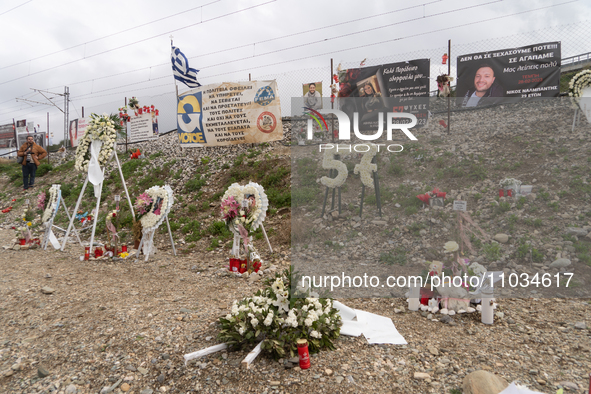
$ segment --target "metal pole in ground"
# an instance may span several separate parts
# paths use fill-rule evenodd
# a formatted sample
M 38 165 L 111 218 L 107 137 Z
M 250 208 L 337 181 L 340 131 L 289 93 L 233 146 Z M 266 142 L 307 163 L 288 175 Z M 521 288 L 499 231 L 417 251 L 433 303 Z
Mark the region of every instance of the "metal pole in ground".
M 452 39 L 448 40 L 448 76 L 450 76 L 451 70 L 451 40 Z M 447 98 L 448 110 L 448 121 L 447 123 L 448 133 L 450 132 L 450 128 L 451 124 L 450 123 L 450 109 L 451 91 L 450 94 Z M 449 82 L 450 84 L 450 91 L 451 89 L 451 82 Z

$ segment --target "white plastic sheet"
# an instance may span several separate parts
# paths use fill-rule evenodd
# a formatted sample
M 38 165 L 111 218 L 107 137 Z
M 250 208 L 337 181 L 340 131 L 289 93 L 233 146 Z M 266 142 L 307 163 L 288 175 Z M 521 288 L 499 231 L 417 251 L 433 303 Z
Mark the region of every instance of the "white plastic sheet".
M 526 388 L 518 388 L 514 381 L 507 387 L 502 391 L 498 394 L 545 394 L 537 391 L 533 391 Z
M 340 313 L 343 323 L 341 330 L 341 335 L 358 336 L 362 334 L 365 336 L 369 344 L 394 344 L 403 345 L 408 343 L 396 329 L 391 319 L 387 317 L 382 316 L 368 312 L 357 310 L 349 307 L 337 301 L 332 304 Z

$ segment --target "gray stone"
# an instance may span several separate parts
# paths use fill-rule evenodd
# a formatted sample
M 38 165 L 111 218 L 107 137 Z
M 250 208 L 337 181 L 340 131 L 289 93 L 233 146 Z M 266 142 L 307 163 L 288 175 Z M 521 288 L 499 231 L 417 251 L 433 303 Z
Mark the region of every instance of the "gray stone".
M 428 350 L 432 355 L 437 356 L 439 355 L 439 352 L 437 348 L 433 347 L 429 347 Z
M 414 376 L 413 374 L 414 379 L 419 380 L 423 380 L 431 378 L 429 377 L 431 376 L 427 373 L 421 372 L 414 372 Z
M 149 371 L 148 370 L 148 369 L 142 367 L 138 367 L 137 369 L 141 374 L 145 376 L 146 375 L 147 375 Z
M 147 388 L 143 390 L 139 393 L 142 394 L 152 394 L 155 392 L 152 389 L 148 388 Z
M 448 324 L 452 322 L 453 322 L 453 318 L 448 315 L 443 315 L 440 319 L 441 322 L 444 323 Z
M 189 309 L 185 308 L 181 308 L 180 311 L 182 313 L 191 313 L 193 312 Z
M 344 380 L 344 377 L 341 376 L 337 376 L 336 378 L 336 382 L 339 384 L 343 382 L 342 381 Z
M 579 386 L 575 383 L 568 381 L 561 381 L 559 384 L 559 385 L 568 390 L 577 391 L 579 390 Z
M 38 368 L 37 375 L 40 378 L 44 378 L 50 375 L 50 373 L 47 369 L 40 365 Z
M 580 329 L 583 330 L 587 328 L 585 322 L 576 322 L 578 323 L 574 323 L 576 324 L 574 325 L 576 329 Z
M 578 236 L 582 237 L 586 236 L 588 232 L 586 229 L 573 227 L 570 227 L 566 228 L 566 233 L 570 235 Z
M 130 365 L 128 365 L 125 367 L 125 371 L 126 370 L 134 372 L 138 370 L 134 367 L 135 366 Z
M 571 265 L 571 261 L 569 259 L 563 258 L 561 258 L 556 260 L 550 264 L 550 268 L 563 268 Z
M 47 286 L 45 286 L 41 288 L 41 292 L 44 294 L 53 294 L 55 290 Z
M 478 371 L 472 372 L 465 377 L 463 381 L 463 394 L 497 394 L 504 390 L 509 385 L 507 381 L 501 377 L 485 371 L 480 370 Z
M 500 243 L 507 243 L 509 239 L 509 236 L 505 234 L 501 233 L 494 235 L 494 240 L 495 240 Z
M 65 391 L 65 394 L 77 394 L 78 392 L 77 387 L 73 384 L 69 384 L 71 385 L 68 385 Z
M 157 378 L 157 380 L 159 383 L 163 383 L 165 379 L 165 375 L 164 374 L 160 374 Z

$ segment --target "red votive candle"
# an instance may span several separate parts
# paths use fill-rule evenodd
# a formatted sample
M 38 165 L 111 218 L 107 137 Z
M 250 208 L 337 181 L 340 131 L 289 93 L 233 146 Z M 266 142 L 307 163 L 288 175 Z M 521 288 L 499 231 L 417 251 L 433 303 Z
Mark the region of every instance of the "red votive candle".
M 90 254 L 90 247 L 85 247 L 85 251 L 84 260 L 89 260 Z
M 299 359 L 299 365 L 301 369 L 306 369 L 310 368 L 310 360 L 308 348 L 308 343 L 306 339 L 299 339 L 297 342 L 298 353 Z

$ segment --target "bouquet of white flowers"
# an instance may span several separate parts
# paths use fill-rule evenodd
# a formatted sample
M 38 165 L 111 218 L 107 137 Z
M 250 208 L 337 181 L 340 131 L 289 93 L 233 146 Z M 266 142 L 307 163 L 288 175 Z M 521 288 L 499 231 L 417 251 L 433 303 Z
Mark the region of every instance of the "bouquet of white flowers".
M 337 310 L 333 307 L 331 299 L 309 297 L 303 298 L 310 293 L 299 293 L 300 299 L 292 295 L 291 282 L 293 273 L 290 269 L 265 282 L 266 287 L 251 297 L 246 297 L 239 301 L 234 301 L 231 312 L 219 319 L 221 331 L 217 337 L 231 348 L 239 348 L 262 341 L 261 349 L 271 353 L 277 358 L 284 357 L 288 351 L 292 358 L 297 353 L 296 340 L 301 339 L 308 339 L 310 353 L 315 353 L 322 349 L 335 349 L 333 342 L 340 334 L 341 318 Z

